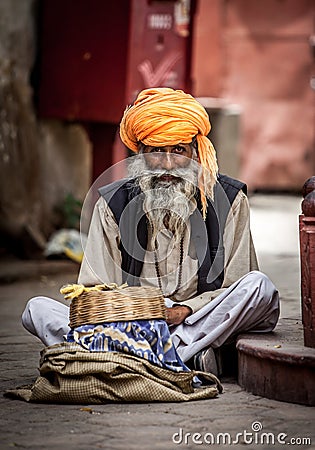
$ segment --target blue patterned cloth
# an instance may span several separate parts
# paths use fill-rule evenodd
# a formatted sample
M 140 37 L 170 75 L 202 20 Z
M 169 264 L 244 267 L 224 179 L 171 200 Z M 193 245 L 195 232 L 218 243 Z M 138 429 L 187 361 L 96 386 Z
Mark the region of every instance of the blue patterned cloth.
M 106 351 L 125 352 L 145 359 L 152 363 L 164 368 L 178 372 L 183 371 L 189 371 L 189 369 L 183 362 L 177 353 L 172 341 L 167 324 L 164 320 L 140 320 L 138 321 L 125 321 L 86 325 L 81 326 L 70 330 L 66 337 L 66 341 L 71 342 L 76 342 L 89 351 L 98 352 Z

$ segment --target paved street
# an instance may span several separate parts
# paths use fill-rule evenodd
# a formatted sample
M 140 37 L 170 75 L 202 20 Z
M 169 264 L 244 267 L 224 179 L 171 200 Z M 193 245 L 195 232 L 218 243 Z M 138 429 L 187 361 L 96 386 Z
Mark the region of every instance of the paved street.
M 242 390 L 233 379 L 223 379 L 224 393 L 215 399 L 183 403 L 171 403 L 82 405 L 30 404 L 0 396 L 1 407 L 0 412 L 0 450 L 15 448 L 38 450 L 52 449 L 83 450 L 107 449 L 111 450 L 197 448 L 224 448 L 223 440 L 233 448 L 263 449 L 280 448 L 294 444 L 300 448 L 315 448 L 314 408 L 271 400 L 255 396 Z M 75 282 L 77 267 L 74 263 L 42 263 L 9 261 L 4 265 L 0 261 L 1 277 L 0 294 L 1 330 L 0 343 L 1 363 L 1 395 L 5 389 L 31 383 L 36 377 L 41 343 L 25 331 L 20 324 L 20 315 L 28 298 L 40 294 L 62 299 L 58 291 L 61 285 L 70 282 Z M 252 230 L 262 270 L 269 275 L 281 292 L 281 317 L 300 318 L 300 293 L 298 239 L 298 215 L 300 211 L 300 198 L 292 196 L 277 196 L 255 195 L 250 198 L 252 209 Z M 310 438 L 314 444 L 303 444 L 303 438 Z M 262 432 L 269 433 L 261 445 Z M 217 443 L 211 445 L 211 437 Z M 224 437 L 218 433 L 227 433 Z

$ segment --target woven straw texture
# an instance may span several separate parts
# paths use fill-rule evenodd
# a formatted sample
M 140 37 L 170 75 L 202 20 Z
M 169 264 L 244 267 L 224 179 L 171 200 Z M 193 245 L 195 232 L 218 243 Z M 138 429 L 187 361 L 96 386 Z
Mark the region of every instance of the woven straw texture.
M 144 287 L 127 287 L 122 289 L 117 289 L 105 291 L 96 291 L 84 292 L 76 298 L 73 299 L 70 306 L 70 327 L 73 328 L 83 325 L 107 322 L 140 320 L 165 319 L 166 310 L 163 296 L 160 290 L 156 288 Z
M 40 365 L 40 374 L 33 386 L 20 388 L 6 392 L 6 396 L 33 402 L 67 403 L 76 404 L 100 404 L 110 402 L 177 402 L 212 398 L 222 391 L 222 387 L 218 379 L 213 375 L 207 374 L 208 378 L 212 379 L 214 385 L 203 388 L 193 389 L 192 384 L 193 376 L 200 372 L 182 372 L 178 373 L 153 365 L 144 359 L 120 353 L 108 352 L 90 352 L 73 343 L 62 343 L 43 349 Z

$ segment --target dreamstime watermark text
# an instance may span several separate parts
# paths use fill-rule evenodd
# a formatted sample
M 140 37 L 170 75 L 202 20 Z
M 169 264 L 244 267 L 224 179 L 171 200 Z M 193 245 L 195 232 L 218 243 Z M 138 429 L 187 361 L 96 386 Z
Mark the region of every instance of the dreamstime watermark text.
M 235 445 L 239 444 L 252 445 L 302 445 L 311 445 L 311 437 L 291 437 L 284 433 L 283 432 L 277 433 L 263 431 L 263 425 L 258 421 L 252 422 L 250 431 L 245 429 L 234 434 L 226 432 L 221 432 L 217 433 L 207 432 L 202 433 L 185 431 L 183 428 L 179 428 L 179 430 L 172 435 L 172 443 L 179 445 L 189 445 L 191 444 L 208 446 L 211 445 Z

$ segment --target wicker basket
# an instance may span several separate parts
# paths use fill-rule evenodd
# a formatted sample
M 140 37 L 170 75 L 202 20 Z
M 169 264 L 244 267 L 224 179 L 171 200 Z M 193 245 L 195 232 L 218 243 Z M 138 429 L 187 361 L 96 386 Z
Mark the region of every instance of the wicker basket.
M 127 288 L 102 291 L 96 291 L 84 292 L 80 295 L 72 300 L 70 307 L 70 327 L 73 328 L 87 324 L 93 324 L 107 322 L 140 320 L 161 319 L 165 319 L 166 313 L 164 298 L 159 289 L 147 287 L 125 287 Z

